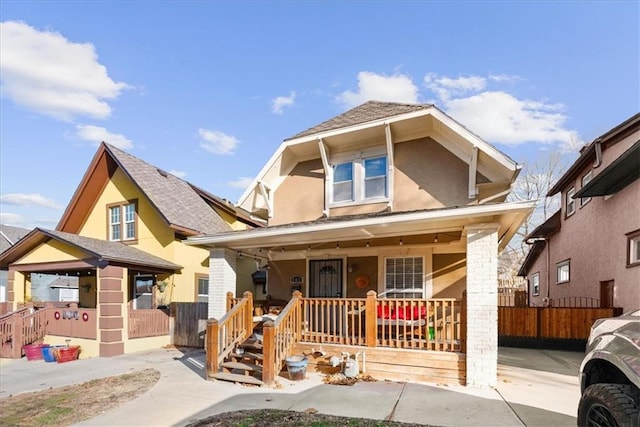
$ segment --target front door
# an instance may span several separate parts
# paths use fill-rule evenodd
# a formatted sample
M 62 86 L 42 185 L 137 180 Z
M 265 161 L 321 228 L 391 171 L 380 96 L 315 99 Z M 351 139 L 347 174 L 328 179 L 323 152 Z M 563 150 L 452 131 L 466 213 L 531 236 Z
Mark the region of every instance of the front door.
M 309 263 L 309 275 L 310 279 L 309 288 L 309 296 L 319 298 L 334 298 L 342 296 L 342 279 L 343 275 L 342 268 L 343 263 L 342 259 L 334 259 L 332 260 L 311 260 Z

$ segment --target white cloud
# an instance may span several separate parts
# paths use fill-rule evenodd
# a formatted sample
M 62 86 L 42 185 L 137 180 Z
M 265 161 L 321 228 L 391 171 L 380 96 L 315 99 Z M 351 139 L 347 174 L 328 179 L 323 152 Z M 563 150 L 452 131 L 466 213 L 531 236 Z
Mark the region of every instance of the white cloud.
M 439 106 L 455 119 L 489 142 L 516 145 L 528 142 L 533 142 L 549 144 L 559 143 L 565 146 L 575 145 L 580 139 L 576 131 L 568 129 L 565 124 L 567 120 L 564 105 L 545 101 L 521 99 L 503 90 L 488 90 L 489 82 L 496 83 L 515 82 L 521 79 L 517 76 L 501 75 L 493 75 L 486 78 L 479 76 L 472 76 L 453 78 L 429 74 L 425 75 L 425 86 L 437 96 Z
M 245 189 L 253 182 L 253 178 L 249 177 L 241 177 L 235 180 L 231 181 L 230 180 L 227 184 L 231 187 L 236 188 Z
M 5 212 L 0 212 L 0 223 L 8 225 L 22 226 L 25 220 L 22 216 L 17 214 Z
M 282 114 L 285 107 L 289 107 L 293 105 L 296 97 L 296 92 L 292 91 L 288 97 L 282 96 L 276 97 L 272 102 L 272 112 L 276 114 Z
M 169 173 L 179 178 L 184 178 L 187 174 L 187 173 L 183 171 L 171 170 Z
M 0 203 L 5 205 L 22 206 L 36 206 L 55 209 L 62 209 L 63 207 L 51 199 L 49 199 L 39 194 L 10 193 L 0 196 Z
M 107 128 L 89 125 L 76 125 L 76 135 L 82 139 L 90 142 L 98 146 L 102 141 L 122 149 L 132 149 L 134 145 L 131 140 L 122 135 L 109 132 Z
M 371 100 L 393 102 L 414 103 L 418 102 L 418 88 L 409 76 L 402 74 L 395 74 L 388 76 L 378 74 L 366 71 L 358 72 L 358 92 L 346 91 L 340 94 L 337 98 L 338 102 L 342 103 L 345 107 L 350 108 Z
M 0 50 L 2 54 L 0 65 L 2 95 L 11 98 L 16 104 L 38 113 L 64 120 L 70 120 L 77 116 L 87 116 L 95 118 L 105 118 L 111 115 L 111 107 L 106 101 L 117 98 L 128 85 L 111 79 L 105 66 L 99 63 L 94 46 L 89 43 L 74 43 L 58 33 L 50 31 L 40 31 L 23 22 L 6 21 L 0 23 Z
M 199 144 L 202 148 L 211 153 L 216 154 L 228 155 L 233 154 L 239 142 L 239 140 L 232 136 L 226 134 L 222 132 L 204 129 L 200 128 L 198 132 L 203 141 Z

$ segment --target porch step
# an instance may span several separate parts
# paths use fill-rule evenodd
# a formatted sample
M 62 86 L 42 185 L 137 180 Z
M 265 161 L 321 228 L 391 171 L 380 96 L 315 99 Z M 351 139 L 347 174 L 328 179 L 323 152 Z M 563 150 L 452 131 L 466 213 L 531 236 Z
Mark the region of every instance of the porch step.
M 245 352 L 241 354 L 233 353 L 229 354 L 229 358 L 236 362 L 241 362 L 245 360 L 251 361 L 256 364 L 261 365 L 263 360 L 263 355 L 259 353 Z
M 238 362 L 224 362 L 221 366 L 225 372 L 230 373 L 234 370 L 239 371 L 244 371 L 247 376 L 251 375 L 252 371 L 257 373 L 262 374 L 262 367 L 258 365 L 246 363 Z
M 263 346 L 260 342 L 256 341 L 247 341 L 243 343 L 238 346 L 246 350 L 252 350 L 262 352 L 263 348 Z
M 247 375 L 236 374 L 225 372 L 217 372 L 209 377 L 218 380 L 227 381 L 237 383 L 249 384 L 261 386 L 265 384 L 262 381 L 254 377 Z

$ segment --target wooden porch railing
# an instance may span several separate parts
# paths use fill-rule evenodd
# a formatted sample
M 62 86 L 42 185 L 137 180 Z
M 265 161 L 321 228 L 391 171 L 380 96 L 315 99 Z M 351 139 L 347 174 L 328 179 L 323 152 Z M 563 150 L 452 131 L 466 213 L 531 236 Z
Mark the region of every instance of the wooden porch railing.
M 38 310 L 31 312 L 31 308 L 25 306 L 25 308 L 6 314 L 0 318 L 0 357 L 18 358 L 22 357 L 22 346 L 42 340 L 47 332 L 47 309 Z
M 156 309 L 129 309 L 128 316 L 128 338 L 141 338 L 166 335 L 169 335 L 169 315 L 168 310 Z
M 418 349 L 459 352 L 464 350 L 465 332 L 466 327 L 463 313 L 462 300 L 452 299 L 378 299 L 375 291 L 369 291 L 366 299 L 318 298 L 301 298 L 302 329 L 300 335 L 301 342 L 323 343 L 375 347 Z
M 224 360 L 234 349 L 238 345 L 250 336 L 253 330 L 253 295 L 249 292 L 245 292 L 242 299 L 234 303 L 232 307 L 220 320 L 214 319 L 208 319 L 207 326 L 205 343 L 206 355 L 206 366 L 207 378 L 218 372 L 221 364 Z M 227 301 L 234 300 L 233 295 L 227 294 Z
M 296 291 L 287 305 L 273 322 L 268 321 L 264 323 L 263 330 L 263 382 L 268 386 L 273 385 L 277 376 L 282 369 L 286 358 L 290 353 L 296 343 L 301 339 L 302 315 L 302 294 L 298 291 Z

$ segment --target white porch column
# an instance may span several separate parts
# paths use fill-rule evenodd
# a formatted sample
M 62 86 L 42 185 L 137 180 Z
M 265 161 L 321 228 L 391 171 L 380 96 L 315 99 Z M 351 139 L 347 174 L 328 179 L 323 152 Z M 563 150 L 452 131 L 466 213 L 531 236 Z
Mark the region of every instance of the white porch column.
M 235 296 L 236 288 L 236 252 L 228 249 L 220 248 L 210 249 L 209 270 L 208 318 L 219 319 L 226 313 L 226 296 L 227 292 L 232 292 Z
M 494 387 L 497 382 L 497 360 L 498 356 L 497 323 L 497 273 L 498 251 L 498 224 L 478 224 L 466 228 L 467 242 L 467 350 L 466 358 L 467 376 L 467 385 L 486 387 Z

